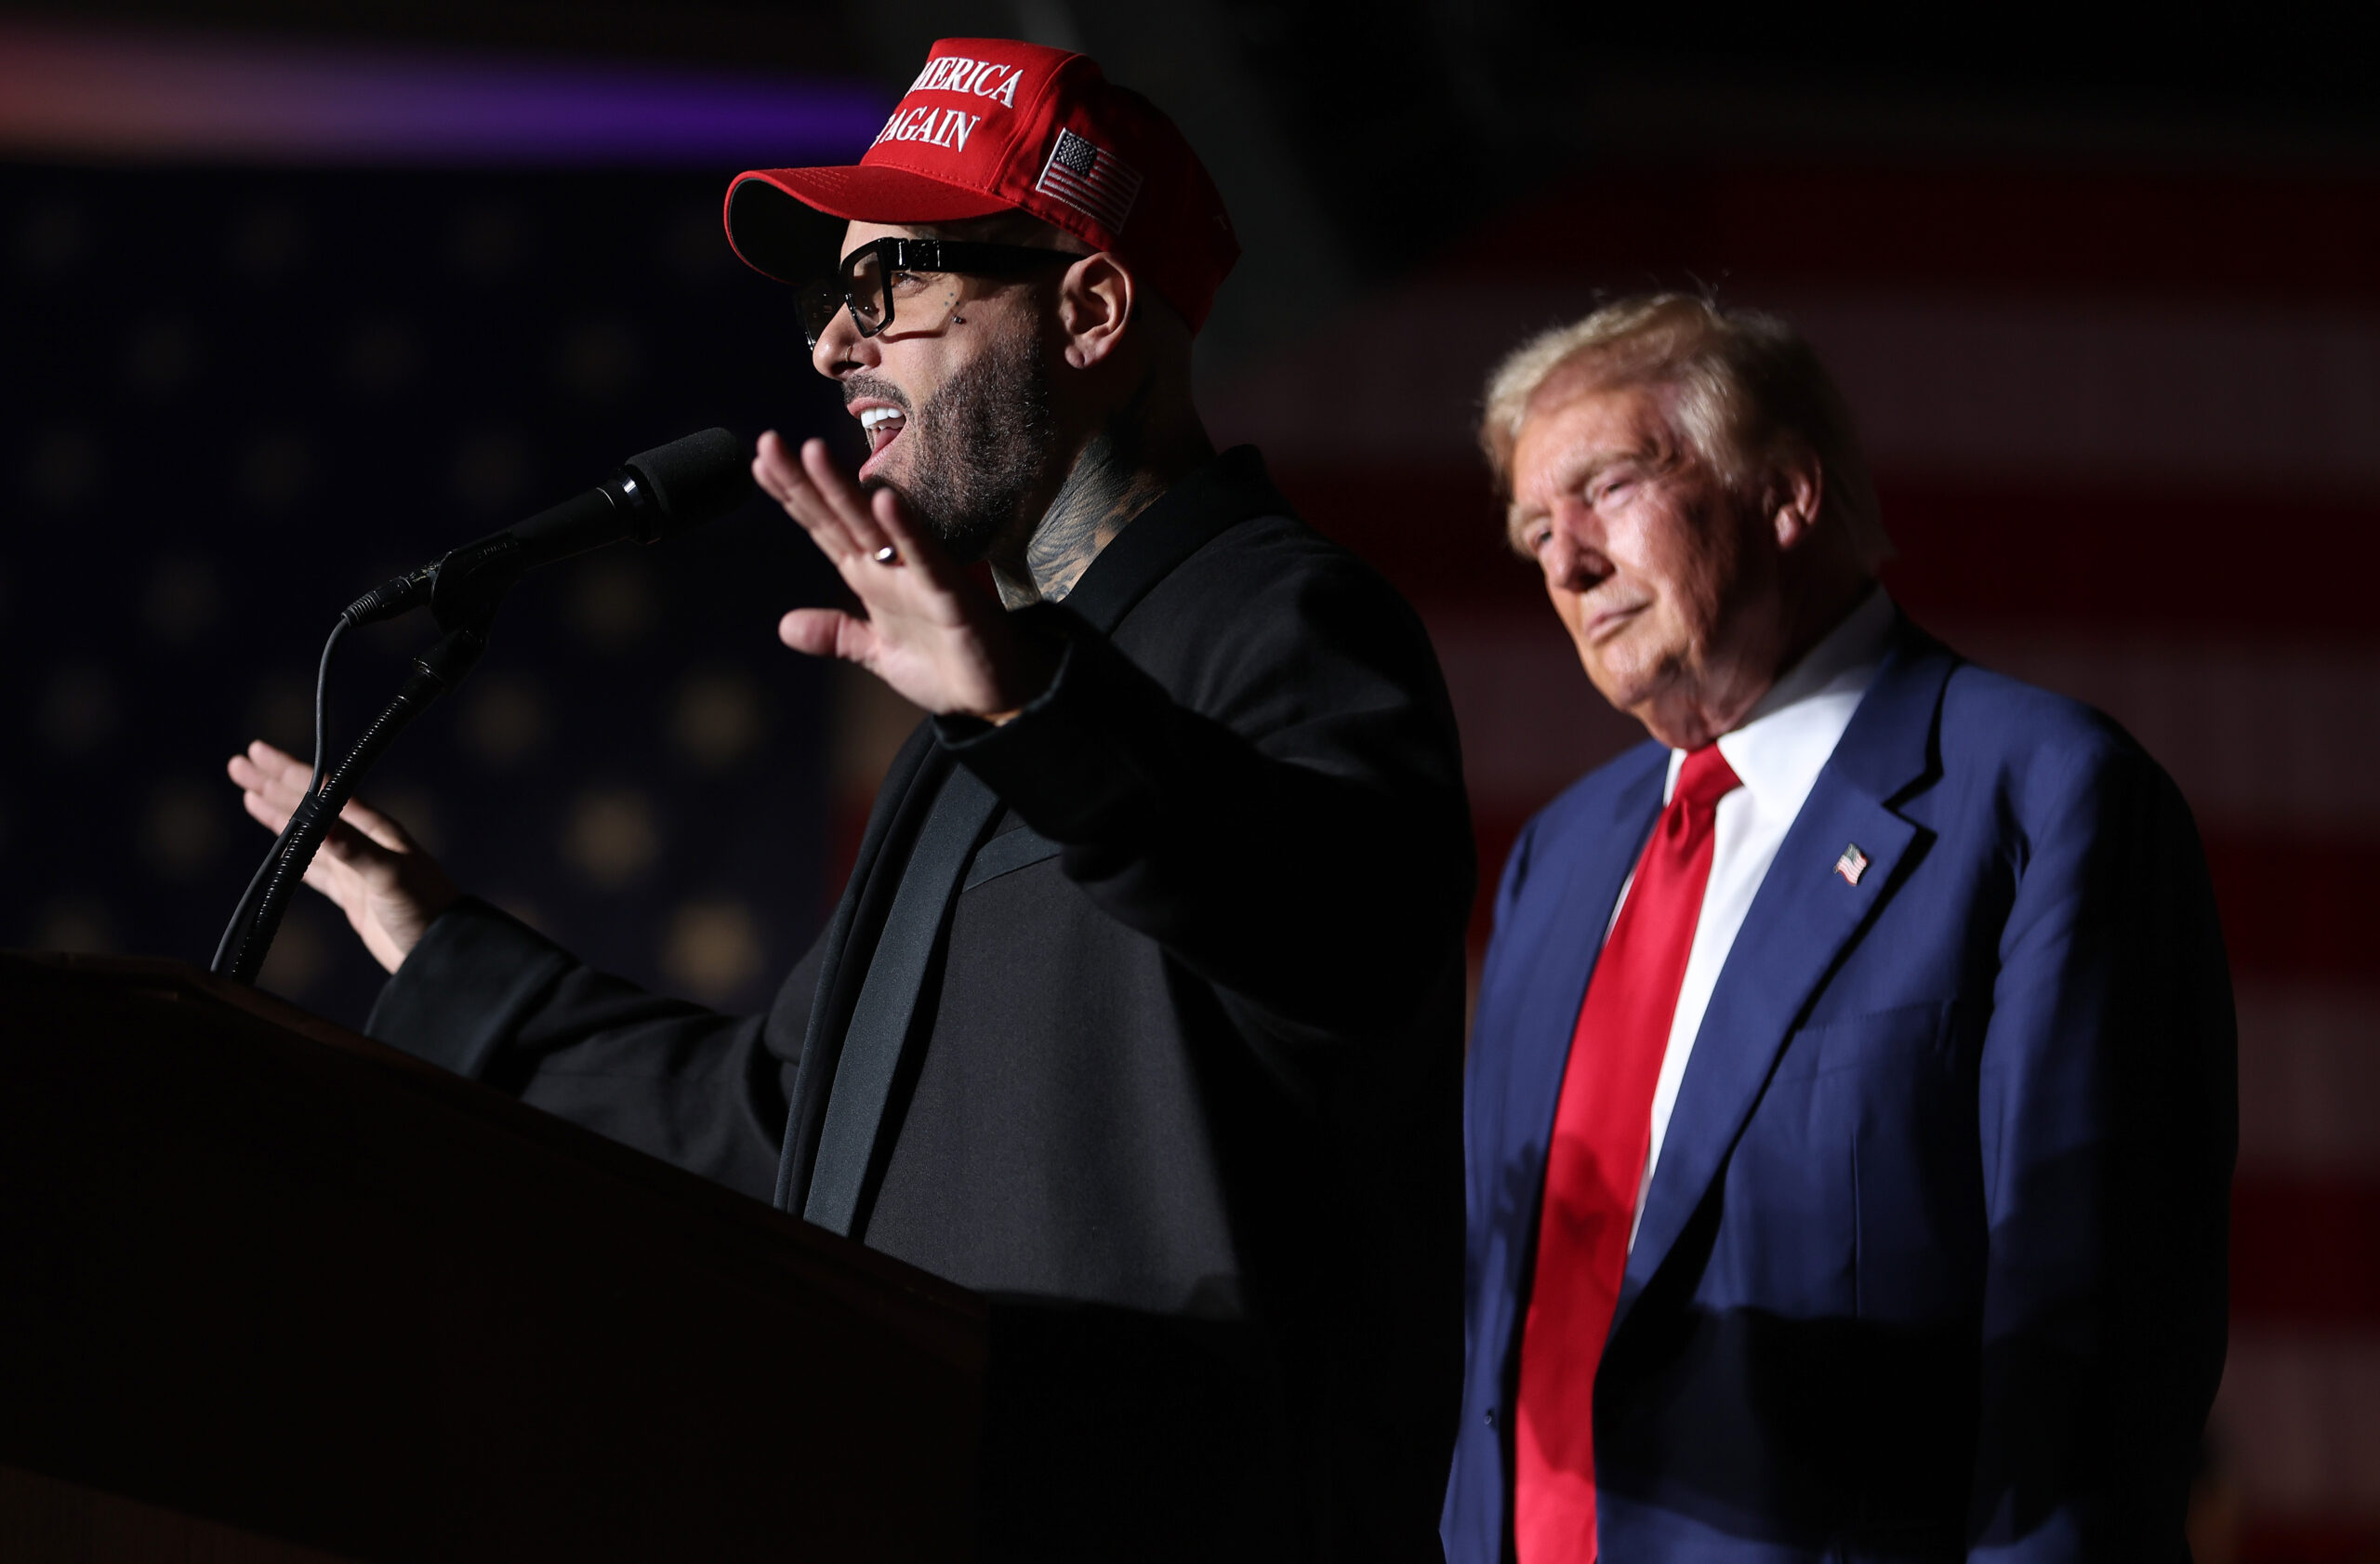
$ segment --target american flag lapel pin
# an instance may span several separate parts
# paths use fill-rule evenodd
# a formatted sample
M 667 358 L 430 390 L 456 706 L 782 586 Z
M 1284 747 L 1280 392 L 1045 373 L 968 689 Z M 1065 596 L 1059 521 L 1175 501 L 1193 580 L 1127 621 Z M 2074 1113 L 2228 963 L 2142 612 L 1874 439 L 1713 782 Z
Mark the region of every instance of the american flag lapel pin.
M 1834 866 L 1834 871 L 1849 884 L 1856 886 L 1871 860 L 1855 842 L 1846 846 Z

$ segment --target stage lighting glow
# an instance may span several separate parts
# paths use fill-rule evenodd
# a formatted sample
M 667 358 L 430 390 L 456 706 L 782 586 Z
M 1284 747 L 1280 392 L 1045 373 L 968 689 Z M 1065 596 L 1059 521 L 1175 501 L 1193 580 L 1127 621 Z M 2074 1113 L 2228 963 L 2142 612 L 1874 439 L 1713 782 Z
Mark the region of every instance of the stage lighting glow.
M 748 71 L 545 58 L 0 21 L 0 150 L 20 157 L 370 166 L 670 166 L 851 161 L 863 152 L 891 108 L 887 94 L 867 85 Z

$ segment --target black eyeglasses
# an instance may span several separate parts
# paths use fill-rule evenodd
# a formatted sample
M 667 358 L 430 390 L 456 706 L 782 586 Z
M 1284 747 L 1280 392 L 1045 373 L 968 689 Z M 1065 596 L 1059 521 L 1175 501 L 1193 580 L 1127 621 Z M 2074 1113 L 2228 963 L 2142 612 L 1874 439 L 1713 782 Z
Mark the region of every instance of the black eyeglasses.
M 886 237 L 860 246 L 843 258 L 835 276 L 807 284 L 800 294 L 800 312 L 808 347 L 813 351 L 840 309 L 848 308 L 860 336 L 870 338 L 893 323 L 898 281 L 906 276 L 929 273 L 954 273 L 1000 278 L 1023 275 L 1040 266 L 1082 258 L 1076 254 L 1045 248 L 992 244 Z

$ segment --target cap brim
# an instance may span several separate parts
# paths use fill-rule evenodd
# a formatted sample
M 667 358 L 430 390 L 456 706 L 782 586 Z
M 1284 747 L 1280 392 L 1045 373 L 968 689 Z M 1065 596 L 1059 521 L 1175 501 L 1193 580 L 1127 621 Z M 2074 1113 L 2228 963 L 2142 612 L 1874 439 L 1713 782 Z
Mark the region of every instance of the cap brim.
M 801 208 L 849 220 L 898 225 L 956 221 L 1012 209 L 1010 202 L 901 169 L 852 166 L 747 171 L 735 178 L 726 197 L 724 221 L 732 249 L 750 267 L 780 281 L 800 282 L 827 270 L 833 262 L 816 252 L 816 223 Z

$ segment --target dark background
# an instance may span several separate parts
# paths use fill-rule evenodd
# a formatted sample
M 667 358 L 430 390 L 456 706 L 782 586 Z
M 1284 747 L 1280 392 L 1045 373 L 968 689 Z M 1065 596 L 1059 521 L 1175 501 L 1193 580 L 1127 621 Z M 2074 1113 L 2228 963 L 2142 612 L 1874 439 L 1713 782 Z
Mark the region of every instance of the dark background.
M 237 813 L 220 762 L 251 734 L 308 753 L 314 658 L 337 610 L 373 583 L 588 485 L 635 451 L 702 427 L 821 429 L 834 409 L 772 286 L 736 263 L 717 237 L 715 179 L 684 174 L 76 168 L 0 167 L 13 228 L 3 418 L 20 442 L 6 555 L 8 765 L 5 940 L 205 958 L 268 838 Z M 652 550 L 618 549 L 529 577 L 506 604 L 490 654 L 456 695 L 406 734 L 368 786 L 479 889 L 614 965 L 735 1005 L 764 1000 L 772 963 L 813 931 L 822 868 L 824 671 L 774 645 L 775 616 L 826 590 L 814 550 L 758 503 L 718 525 Z M 266 982 L 328 1014 L 359 1023 L 380 975 L 324 903 L 302 896 Z M 431 637 L 426 622 L 403 621 L 352 637 L 335 675 L 334 749 L 350 743 Z
M 1539 4 L 548 4 L 95 3 L 0 7 L 0 63 L 26 28 L 170 46 L 446 52 L 473 62 L 856 86 L 890 106 L 937 35 L 1020 35 L 1087 49 L 1175 115 L 1215 172 L 1249 248 L 1201 341 L 1201 396 L 1219 438 L 1256 440 L 1308 517 L 1377 561 L 1422 608 L 1455 689 L 1485 865 L 1559 785 L 1633 736 L 1588 691 L 1528 573 L 1504 557 L 1468 431 L 1480 378 L 1505 347 L 1617 290 L 1686 285 L 1780 311 L 1810 332 L 1861 418 L 1899 554 L 1885 581 L 1913 615 L 1975 656 L 2109 709 L 2176 774 L 2208 839 L 2241 999 L 2242 1111 L 2231 1359 L 2194 1536 L 2202 1559 L 2380 1559 L 2380 619 L 2367 604 L 2380 533 L 2380 69 L 2345 23 L 2268 8 L 2114 32 L 1977 13 L 1866 29 Z M 729 176 L 791 156 L 767 145 L 593 160 L 485 152 L 355 160 L 41 134 L 0 106 L 0 943 L 205 957 L 265 838 L 238 815 L 220 762 L 250 733 L 302 743 L 313 656 L 337 607 L 386 574 L 586 486 L 631 451 L 709 424 L 808 431 L 832 422 L 783 295 L 727 255 L 716 209 Z M 814 929 L 903 711 L 866 681 L 801 662 L 774 643 L 775 616 L 831 586 L 787 524 L 758 506 L 697 536 L 591 558 L 523 583 L 471 683 L 409 731 L 371 787 L 468 881 L 616 971 L 733 1007 L 760 1004 Z M 317 898 L 301 898 L 267 984 L 352 1023 L 378 976 Z M 359 636 L 337 682 L 346 734 L 391 689 L 424 627 Z

